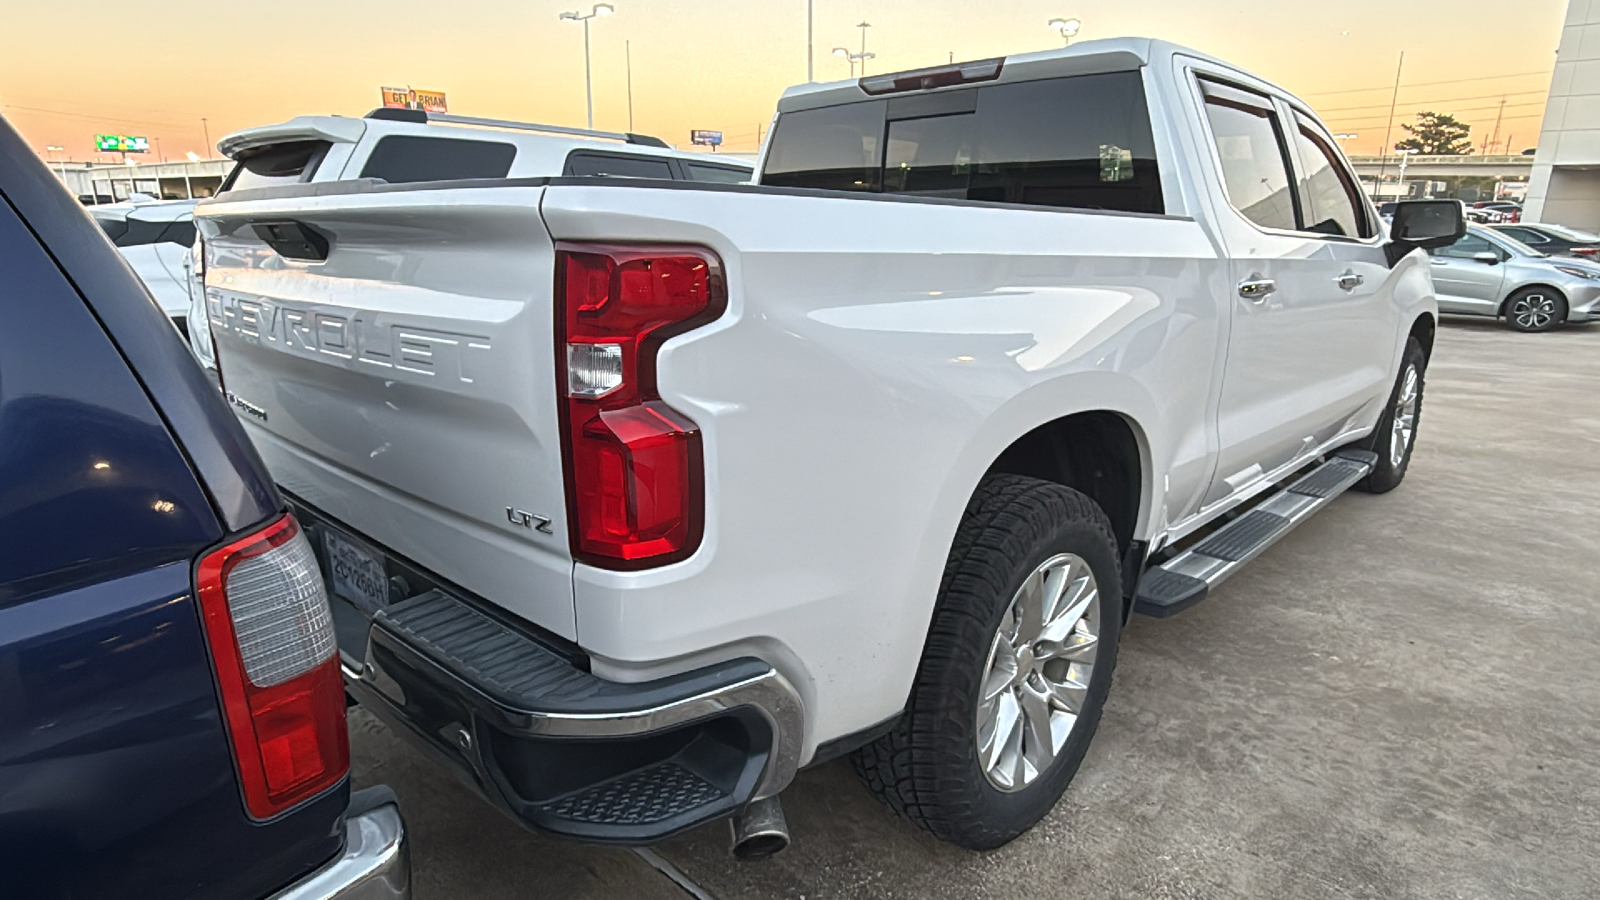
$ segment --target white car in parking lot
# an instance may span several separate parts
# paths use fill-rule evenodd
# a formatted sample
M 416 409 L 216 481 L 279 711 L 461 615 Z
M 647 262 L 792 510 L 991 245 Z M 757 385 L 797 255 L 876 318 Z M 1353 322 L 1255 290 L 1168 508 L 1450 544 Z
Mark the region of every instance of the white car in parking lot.
M 197 237 L 191 216 L 197 200 L 163 201 L 144 199 L 88 207 L 89 213 L 139 277 L 157 303 L 184 335 L 188 336 L 188 320 L 192 314 L 186 256 Z

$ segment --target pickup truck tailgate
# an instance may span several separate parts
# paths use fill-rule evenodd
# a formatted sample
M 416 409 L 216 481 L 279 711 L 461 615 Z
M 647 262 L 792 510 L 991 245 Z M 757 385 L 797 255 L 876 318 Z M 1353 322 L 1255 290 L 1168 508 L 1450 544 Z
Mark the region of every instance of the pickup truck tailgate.
M 340 548 L 377 561 L 386 549 L 559 635 L 575 638 L 555 376 L 552 300 L 554 248 L 539 214 L 542 186 L 450 190 L 447 203 L 432 191 L 381 191 L 255 199 L 222 195 L 196 211 L 208 255 L 205 296 L 224 388 L 280 486 L 349 530 Z M 362 593 L 352 581 L 344 593 Z M 391 602 L 406 592 L 397 584 Z

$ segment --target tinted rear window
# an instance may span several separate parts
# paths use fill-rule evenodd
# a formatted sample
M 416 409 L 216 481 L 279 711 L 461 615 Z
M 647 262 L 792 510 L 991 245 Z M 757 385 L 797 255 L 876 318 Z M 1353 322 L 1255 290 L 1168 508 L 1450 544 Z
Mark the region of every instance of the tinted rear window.
M 750 181 L 753 177 L 753 171 L 745 168 L 689 162 L 684 164 L 690 179 L 696 181 L 718 183 L 741 183 Z
M 670 164 L 667 160 L 653 157 L 585 152 L 572 152 L 567 158 L 564 174 L 568 176 L 626 177 L 663 179 L 674 178 Z
M 1077 76 L 863 102 L 783 114 L 778 121 L 761 181 L 764 185 L 893 193 L 1045 206 L 1160 213 L 1164 208 L 1142 81 L 1137 71 Z
M 308 180 L 330 145 L 327 141 L 311 140 L 280 143 L 245 152 L 240 157 L 223 190 L 239 190 L 297 183 Z
M 506 177 L 516 154 L 516 145 L 502 142 L 400 135 L 390 135 L 380 139 L 372 150 L 361 172 L 362 178 L 378 178 L 390 184 Z

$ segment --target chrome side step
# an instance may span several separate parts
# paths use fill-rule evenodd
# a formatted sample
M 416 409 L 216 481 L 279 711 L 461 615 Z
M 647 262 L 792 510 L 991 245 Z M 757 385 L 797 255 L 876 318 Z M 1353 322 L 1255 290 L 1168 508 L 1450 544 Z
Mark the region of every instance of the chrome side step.
M 1359 450 L 1345 450 L 1176 557 L 1143 573 L 1135 593 L 1135 612 L 1156 617 L 1170 616 L 1198 604 L 1216 586 L 1368 474 L 1378 461 L 1376 454 Z

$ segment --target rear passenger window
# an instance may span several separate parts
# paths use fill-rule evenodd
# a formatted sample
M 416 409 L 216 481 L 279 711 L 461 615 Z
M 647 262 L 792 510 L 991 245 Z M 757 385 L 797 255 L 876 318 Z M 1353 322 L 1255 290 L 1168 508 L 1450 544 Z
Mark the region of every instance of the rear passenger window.
M 695 181 L 715 183 L 743 183 L 751 181 L 753 177 L 753 170 L 736 167 L 695 163 L 691 162 L 684 164 L 690 179 Z
M 1305 180 L 1301 188 L 1302 200 L 1306 205 L 1306 231 L 1329 235 L 1364 238 L 1372 236 L 1365 210 L 1353 178 L 1327 140 L 1310 120 L 1296 113 L 1296 141 Z
M 280 143 L 242 152 L 223 190 L 240 190 L 298 183 L 309 179 L 330 146 L 330 142 L 310 140 Z
M 652 178 L 657 179 L 670 179 L 674 178 L 670 163 L 666 159 L 618 154 L 606 154 L 587 152 L 572 152 L 567 158 L 564 175 L 571 176 Z
M 361 172 L 361 178 L 375 178 L 394 184 L 506 177 L 516 154 L 516 145 L 504 142 L 403 135 L 390 135 L 381 138 L 373 148 Z
M 780 186 L 860 190 L 1041 206 L 1157 213 L 1165 211 L 1142 79 L 1138 72 L 1114 72 L 907 96 L 784 114 L 779 118 L 761 183 Z
M 1277 117 L 1268 98 L 1263 95 L 1203 81 L 1206 114 L 1216 145 L 1230 204 L 1249 220 L 1264 228 L 1294 230 L 1298 227 L 1285 144 Z

